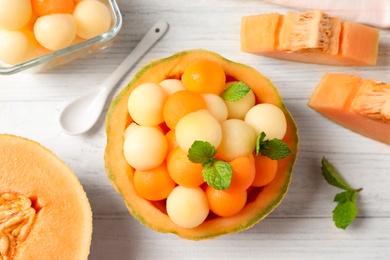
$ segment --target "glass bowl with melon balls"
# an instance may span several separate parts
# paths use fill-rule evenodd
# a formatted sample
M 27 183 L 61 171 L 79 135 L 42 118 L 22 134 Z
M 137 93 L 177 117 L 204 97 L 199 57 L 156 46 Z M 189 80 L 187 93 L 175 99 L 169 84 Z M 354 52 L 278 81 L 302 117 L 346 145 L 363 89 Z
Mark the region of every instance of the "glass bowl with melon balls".
M 0 75 L 9 75 L 29 69 L 34 72 L 46 70 L 68 62 L 85 55 L 108 47 L 121 28 L 122 18 L 119 8 L 115 0 L 0 0 Z
M 250 228 L 270 214 L 282 201 L 287 193 L 292 176 L 292 172 L 298 153 L 298 130 L 293 118 L 287 109 L 278 91 L 271 81 L 253 68 L 227 59 L 216 53 L 200 49 L 177 52 L 169 57 L 153 61 L 140 69 L 129 83 L 117 95 L 111 103 L 106 116 L 106 127 L 107 141 L 104 158 L 107 175 L 113 187 L 120 193 L 131 215 L 150 229 L 163 233 L 172 233 L 186 239 L 201 240 L 239 232 Z

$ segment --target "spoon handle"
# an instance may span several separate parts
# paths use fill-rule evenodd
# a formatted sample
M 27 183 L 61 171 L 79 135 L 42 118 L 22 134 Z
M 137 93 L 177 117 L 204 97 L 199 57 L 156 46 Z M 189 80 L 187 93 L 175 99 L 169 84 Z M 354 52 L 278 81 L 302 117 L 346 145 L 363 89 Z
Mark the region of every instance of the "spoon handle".
M 136 63 L 168 30 L 168 23 L 164 21 L 159 21 L 151 28 L 149 30 L 133 50 L 126 58 L 108 78 L 102 83 L 102 87 L 103 87 L 107 90 L 108 94 L 111 90 L 118 82 Z

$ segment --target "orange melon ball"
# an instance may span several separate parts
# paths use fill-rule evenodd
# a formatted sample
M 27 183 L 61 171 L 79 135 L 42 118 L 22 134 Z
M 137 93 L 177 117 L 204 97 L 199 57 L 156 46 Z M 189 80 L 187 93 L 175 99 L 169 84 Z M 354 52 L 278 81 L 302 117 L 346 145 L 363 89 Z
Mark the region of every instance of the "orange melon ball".
M 189 90 L 200 93 L 211 93 L 215 94 L 220 95 L 224 89 L 225 85 L 226 77 L 225 73 L 222 67 L 218 63 L 208 60 L 200 60 L 189 64 L 185 70 L 182 76 L 182 80 L 186 88 Z
M 31 0 L 31 3 L 33 11 L 36 15 L 40 16 L 44 16 L 50 14 L 60 13 L 65 14 L 72 14 L 73 10 L 74 10 L 75 4 L 74 0 Z

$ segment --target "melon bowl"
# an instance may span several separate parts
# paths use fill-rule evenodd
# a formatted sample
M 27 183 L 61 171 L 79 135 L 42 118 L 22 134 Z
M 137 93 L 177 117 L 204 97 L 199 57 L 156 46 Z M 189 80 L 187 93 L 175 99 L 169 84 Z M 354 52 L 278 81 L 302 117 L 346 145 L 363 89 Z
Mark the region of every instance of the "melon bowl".
M 297 157 L 298 147 L 298 132 L 297 127 L 291 115 L 284 105 L 282 98 L 272 82 L 254 69 L 245 65 L 228 60 L 218 54 L 200 49 L 183 51 L 166 58 L 154 61 L 141 68 L 127 86 L 123 88 L 113 100 L 106 115 L 106 125 L 107 141 L 104 159 L 108 178 L 115 189 L 123 198 L 126 206 L 133 217 L 151 229 L 163 233 L 172 233 L 186 239 L 195 240 L 207 239 L 238 232 L 249 228 L 263 219 L 269 214 L 280 204 L 287 192 L 291 181 L 293 168 Z M 124 134 L 127 127 L 133 121 L 128 112 L 128 99 L 131 92 L 138 86 L 144 83 L 158 83 L 166 79 L 180 79 L 186 67 L 194 60 L 206 59 L 216 62 L 221 65 L 225 72 L 227 81 L 241 81 L 247 84 L 253 91 L 256 97 L 256 103 L 270 103 L 279 107 L 285 113 L 287 124 L 287 131 L 283 139 L 292 152 L 286 157 L 279 160 L 276 176 L 271 183 L 263 187 L 250 189 L 247 201 L 243 209 L 236 215 L 229 217 L 220 217 L 210 214 L 202 224 L 193 228 L 183 228 L 172 222 L 166 212 L 165 200 L 154 202 L 148 201 L 137 194 L 133 184 L 134 170 L 126 161 L 123 150 L 124 142 Z

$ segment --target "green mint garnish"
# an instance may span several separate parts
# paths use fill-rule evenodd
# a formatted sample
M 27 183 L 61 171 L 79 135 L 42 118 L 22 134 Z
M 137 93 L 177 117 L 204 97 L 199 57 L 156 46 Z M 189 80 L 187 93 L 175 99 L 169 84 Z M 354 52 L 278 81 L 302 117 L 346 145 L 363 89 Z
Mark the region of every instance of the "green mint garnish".
M 245 97 L 250 90 L 249 86 L 242 82 L 234 82 L 236 83 L 232 83 L 227 89 L 226 88 L 222 94 L 222 98 L 227 101 L 234 102 L 235 102 Z
M 322 160 L 322 168 L 321 166 L 322 174 L 325 179 L 329 184 L 342 189 L 346 191 L 344 191 L 336 194 L 333 201 L 338 203 L 333 212 L 333 220 L 337 228 L 346 229 L 349 224 L 355 219 L 358 214 L 358 209 L 356 203 L 356 199 L 358 192 L 362 189 L 353 189 L 343 178 L 333 165 L 323 157 Z
M 211 158 L 216 154 L 216 150 L 214 146 L 207 142 L 201 141 L 195 141 L 189 149 L 188 153 L 188 157 L 192 162 L 197 163 L 204 163 Z
M 202 174 L 203 178 L 208 185 L 218 190 L 224 190 L 229 188 L 230 186 L 231 181 L 232 177 L 232 170 L 231 165 L 227 162 L 225 162 L 214 158 L 209 160 L 206 167 L 202 170 Z
M 224 190 L 229 188 L 231 182 L 232 174 L 232 170 L 231 165 L 227 162 L 222 161 L 213 157 L 216 153 L 216 148 L 209 143 L 202 141 L 195 141 L 189 149 L 188 152 L 188 157 L 192 162 L 197 163 L 201 163 L 203 167 L 202 174 L 204 181 L 210 186 L 218 190 Z
M 255 153 L 257 157 L 260 153 L 261 154 L 268 157 L 273 160 L 276 160 L 281 159 L 285 157 L 291 153 L 291 151 L 287 144 L 285 143 L 281 140 L 276 138 L 269 140 L 264 140 L 265 136 L 266 136 L 264 132 L 261 132 L 256 141 L 256 148 Z

